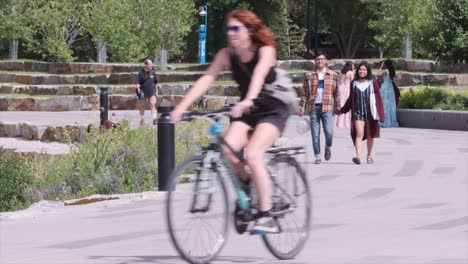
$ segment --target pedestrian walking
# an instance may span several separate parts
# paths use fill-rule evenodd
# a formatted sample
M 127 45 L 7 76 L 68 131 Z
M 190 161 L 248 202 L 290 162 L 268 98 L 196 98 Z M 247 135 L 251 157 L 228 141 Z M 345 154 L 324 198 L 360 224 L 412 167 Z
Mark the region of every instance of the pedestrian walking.
M 138 99 L 138 106 L 140 117 L 140 124 L 144 124 L 144 114 L 146 108 L 147 110 L 148 104 L 151 111 L 153 121 L 153 125 L 157 125 L 157 98 L 159 97 L 158 90 L 158 81 L 157 76 L 153 68 L 153 63 L 151 59 L 146 59 L 144 62 L 144 67 L 138 74 L 137 78 L 135 82 L 135 88 Z
M 351 81 L 354 79 L 354 63 L 351 61 L 347 61 L 343 67 L 340 74 L 338 78 L 338 87 L 340 98 L 340 106 L 342 107 L 345 103 L 349 96 L 350 89 L 349 89 Z M 347 113 L 340 115 L 335 115 L 335 128 L 344 128 L 351 129 L 351 113 Z
M 304 81 L 301 93 L 300 104 L 300 110 L 298 114 L 301 116 L 307 111 L 310 116 L 312 142 L 315 159 L 315 164 L 321 164 L 320 123 L 322 123 L 323 129 L 325 136 L 325 143 L 324 158 L 328 161 L 331 157 L 331 150 L 333 139 L 333 129 L 334 123 L 332 115 L 340 110 L 340 98 L 337 83 L 337 73 L 327 68 L 327 58 L 324 52 L 320 51 L 316 53 L 315 62 L 315 70 L 311 72 L 305 73 Z
M 380 138 L 380 130 L 379 121 L 385 121 L 385 114 L 383 108 L 381 96 L 378 82 L 372 78 L 372 73 L 369 64 L 365 62 L 361 62 L 356 69 L 355 78 L 350 85 L 350 95 L 344 106 L 342 107 L 340 112 L 344 114 L 351 111 L 351 135 L 355 148 L 356 156 L 351 159 L 356 164 L 361 164 L 361 148 L 363 141 L 367 139 L 367 163 L 371 164 L 375 163 L 372 157 L 374 138 Z

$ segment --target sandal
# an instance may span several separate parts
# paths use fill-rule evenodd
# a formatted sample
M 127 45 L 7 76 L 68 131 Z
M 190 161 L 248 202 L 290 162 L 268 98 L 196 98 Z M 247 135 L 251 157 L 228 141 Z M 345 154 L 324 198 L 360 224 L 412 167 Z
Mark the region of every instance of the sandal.
M 370 157 L 368 157 L 367 160 L 367 164 L 374 164 L 374 160 Z
M 362 163 L 361 162 L 359 158 L 353 157 L 352 161 L 356 164 L 358 165 Z

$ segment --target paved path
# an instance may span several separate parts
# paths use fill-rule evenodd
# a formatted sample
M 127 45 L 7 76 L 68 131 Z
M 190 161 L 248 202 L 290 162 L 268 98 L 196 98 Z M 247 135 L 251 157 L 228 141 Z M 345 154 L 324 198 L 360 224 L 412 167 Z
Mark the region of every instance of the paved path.
M 313 227 L 310 238 L 305 248 L 296 259 L 289 261 L 277 261 L 265 248 L 258 236 L 238 236 L 232 229 L 227 244 L 215 264 L 233 263 L 268 264 L 463 264 L 468 264 L 468 133 L 447 131 L 397 128 L 382 130 L 382 138 L 377 141 L 375 147 L 375 164 L 358 166 L 351 163 L 353 149 L 347 130 L 336 130 L 332 159 L 320 165 L 314 165 L 310 156 L 305 163 L 313 192 L 314 209 L 313 214 Z M 58 203 L 38 204 L 35 208 L 10 214 L 0 214 L 0 264 L 50 263 L 98 263 L 146 263 L 169 264 L 183 263 L 171 245 L 166 228 L 164 209 L 164 194 L 155 192 L 129 198 L 86 205 L 65 207 Z M 310 138 L 307 133 L 293 141 L 310 145 Z

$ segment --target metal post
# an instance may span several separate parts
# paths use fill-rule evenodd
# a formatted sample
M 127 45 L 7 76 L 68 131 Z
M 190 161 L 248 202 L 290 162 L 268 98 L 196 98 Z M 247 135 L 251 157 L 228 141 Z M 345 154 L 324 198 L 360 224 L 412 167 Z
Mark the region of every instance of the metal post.
M 108 88 L 104 87 L 100 87 L 100 125 L 103 126 L 105 121 L 109 120 L 108 119 Z
M 158 164 L 159 174 L 158 191 L 167 191 L 169 188 L 169 178 L 171 173 L 174 168 L 175 162 L 175 145 L 174 124 L 170 120 L 170 114 L 173 109 L 173 106 L 161 106 L 157 108 L 160 114 L 160 118 L 158 120 L 158 128 L 157 132 L 158 146 Z
M 206 60 L 206 28 L 204 25 L 200 25 L 199 30 L 199 64 L 205 64 Z
M 306 16 L 306 21 L 307 29 L 306 38 L 307 36 L 306 42 L 307 54 L 311 53 L 310 52 L 310 40 L 311 36 L 310 31 L 310 0 L 307 0 L 306 7 L 307 11 Z
M 208 6 L 204 5 L 206 6 L 203 6 L 203 10 L 199 13 L 203 18 L 204 16 L 204 25 L 200 25 L 199 30 L 199 54 L 198 58 L 199 64 L 205 64 L 206 60 L 206 42 L 207 36 L 208 16 Z
M 314 57 L 318 56 L 317 55 L 318 47 L 318 0 L 315 0 L 315 5 L 314 9 L 315 15 L 315 36 L 314 53 Z

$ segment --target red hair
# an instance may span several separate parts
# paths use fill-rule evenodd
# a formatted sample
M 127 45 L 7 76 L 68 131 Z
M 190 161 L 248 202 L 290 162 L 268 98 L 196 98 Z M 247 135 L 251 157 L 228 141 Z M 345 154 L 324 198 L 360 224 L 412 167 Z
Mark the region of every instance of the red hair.
M 256 14 L 248 10 L 239 9 L 229 12 L 226 17 L 226 21 L 232 18 L 237 20 L 244 24 L 252 33 L 251 37 L 253 42 L 261 46 L 270 46 L 276 49 L 276 42 L 274 39 L 273 33 L 271 31 Z

